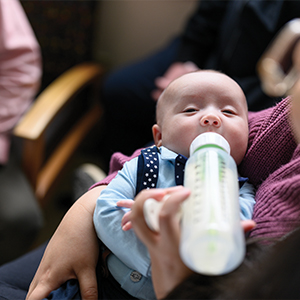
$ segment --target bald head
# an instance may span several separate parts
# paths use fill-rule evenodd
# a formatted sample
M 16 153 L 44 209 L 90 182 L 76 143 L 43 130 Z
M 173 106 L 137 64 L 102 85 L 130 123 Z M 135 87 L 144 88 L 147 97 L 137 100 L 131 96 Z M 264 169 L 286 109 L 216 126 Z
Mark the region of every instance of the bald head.
M 167 88 L 163 92 L 158 100 L 156 110 L 156 119 L 158 123 L 163 121 L 163 117 L 167 109 L 173 104 L 177 101 L 180 101 L 180 99 L 188 94 L 194 95 L 196 96 L 198 91 L 202 94 L 201 88 L 207 84 L 209 89 L 214 90 L 212 89 L 220 90 L 220 97 L 221 95 L 223 86 L 228 84 L 232 88 L 232 92 L 237 94 L 236 100 L 241 106 L 245 112 L 246 115 L 248 115 L 248 108 L 246 98 L 241 88 L 236 81 L 235 81 L 228 76 L 220 72 L 212 70 L 200 70 L 200 71 L 189 73 L 182 76 L 178 78 L 171 82 Z
M 203 132 L 215 132 L 223 136 L 229 143 L 231 147 L 231 153 L 237 164 L 241 161 L 246 151 L 248 140 L 248 114 L 246 98 L 240 86 L 233 80 L 229 77 L 221 73 L 214 71 L 198 71 L 181 76 L 172 82 L 165 90 L 160 97 L 157 104 L 157 123 L 153 127 L 153 134 L 154 140 L 157 146 L 164 146 L 177 153 L 189 156 L 189 147 L 193 139 Z

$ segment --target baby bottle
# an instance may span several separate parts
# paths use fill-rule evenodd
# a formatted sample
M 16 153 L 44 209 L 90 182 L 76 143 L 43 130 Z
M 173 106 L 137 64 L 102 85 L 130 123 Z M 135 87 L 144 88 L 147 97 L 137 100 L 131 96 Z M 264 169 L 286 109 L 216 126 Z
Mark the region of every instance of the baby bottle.
M 180 244 L 180 254 L 183 261 L 189 268 L 196 272 L 208 275 L 219 275 L 227 273 L 236 268 L 243 260 L 245 253 L 245 242 L 244 233 L 240 224 L 239 192 L 237 168 L 234 160 L 230 155 L 230 147 L 227 141 L 221 135 L 211 132 L 204 133 L 195 138 L 190 147 L 190 157 L 187 162 L 185 170 L 184 185 L 191 190 L 190 197 L 182 204 L 182 228 Z

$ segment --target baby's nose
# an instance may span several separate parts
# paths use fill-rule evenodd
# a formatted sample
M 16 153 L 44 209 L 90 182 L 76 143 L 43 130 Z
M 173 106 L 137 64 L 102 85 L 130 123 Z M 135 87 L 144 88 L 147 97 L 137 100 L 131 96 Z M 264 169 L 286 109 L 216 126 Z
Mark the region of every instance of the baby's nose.
M 221 123 L 221 121 L 219 117 L 217 115 L 213 114 L 207 114 L 201 118 L 200 122 L 202 126 L 211 126 L 220 127 Z

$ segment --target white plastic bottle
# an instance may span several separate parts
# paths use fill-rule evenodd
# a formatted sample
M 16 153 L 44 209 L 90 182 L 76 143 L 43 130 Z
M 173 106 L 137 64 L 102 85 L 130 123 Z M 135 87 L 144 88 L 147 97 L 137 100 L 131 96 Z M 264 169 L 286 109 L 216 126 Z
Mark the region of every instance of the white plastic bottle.
M 234 160 L 230 155 L 230 147 L 228 143 L 221 135 L 214 133 L 203 133 L 196 138 L 192 143 L 190 147 L 190 157 L 187 162 L 185 169 L 184 185 L 191 190 L 191 194 L 187 200 L 182 204 L 182 228 L 180 246 L 180 254 L 183 261 L 188 267 L 196 272 L 208 275 L 218 275 L 225 274 L 235 269 L 243 260 L 245 253 L 245 242 L 244 233 L 240 224 L 239 192 L 237 168 Z

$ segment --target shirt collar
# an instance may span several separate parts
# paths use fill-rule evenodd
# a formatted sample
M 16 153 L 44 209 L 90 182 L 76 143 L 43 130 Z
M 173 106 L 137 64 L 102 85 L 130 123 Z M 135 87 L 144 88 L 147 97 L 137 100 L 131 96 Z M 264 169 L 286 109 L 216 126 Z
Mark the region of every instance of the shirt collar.
M 178 155 L 178 154 L 167 148 L 163 146 L 159 147 L 161 148 L 158 148 L 161 155 L 161 159 L 168 160 L 174 162 L 176 158 Z

